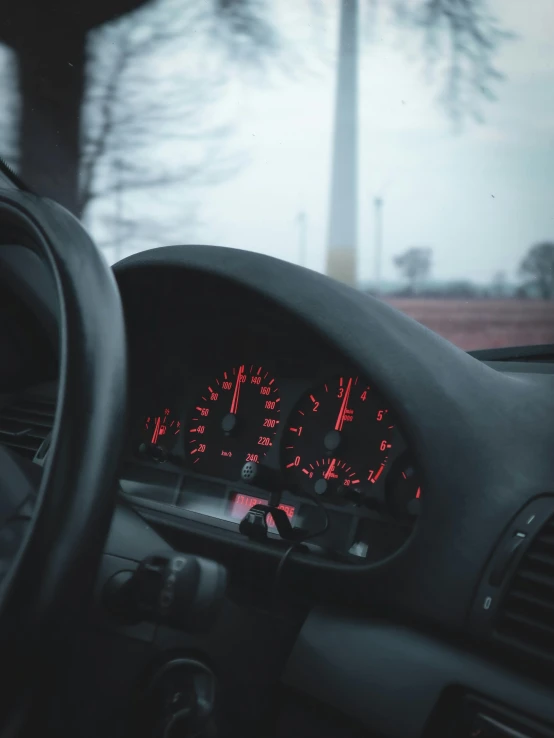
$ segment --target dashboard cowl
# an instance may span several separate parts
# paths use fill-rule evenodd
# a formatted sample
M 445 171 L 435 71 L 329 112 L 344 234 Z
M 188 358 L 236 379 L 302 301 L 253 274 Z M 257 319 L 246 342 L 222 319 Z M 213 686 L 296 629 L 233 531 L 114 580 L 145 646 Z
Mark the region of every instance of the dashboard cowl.
M 457 629 L 463 627 L 486 561 L 511 520 L 524 505 L 547 489 L 554 476 L 554 456 L 546 452 L 546 439 L 554 437 L 554 393 L 550 376 L 538 383 L 535 376 L 501 374 L 387 304 L 318 273 L 260 254 L 228 248 L 204 246 L 172 246 L 134 255 L 113 266 L 124 302 L 129 291 L 144 295 L 158 295 L 158 285 L 173 279 L 184 294 L 210 294 L 211 308 L 224 321 L 229 307 L 218 299 L 222 282 L 235 284 L 254 305 L 262 298 L 276 314 L 288 315 L 309 328 L 373 382 L 399 419 L 399 426 L 419 466 L 425 496 L 415 531 L 403 548 L 380 564 L 355 566 L 321 565 L 315 560 L 293 556 L 296 569 L 305 573 L 314 589 L 329 590 L 334 570 L 336 591 L 358 590 L 368 603 L 401 609 L 429 622 Z

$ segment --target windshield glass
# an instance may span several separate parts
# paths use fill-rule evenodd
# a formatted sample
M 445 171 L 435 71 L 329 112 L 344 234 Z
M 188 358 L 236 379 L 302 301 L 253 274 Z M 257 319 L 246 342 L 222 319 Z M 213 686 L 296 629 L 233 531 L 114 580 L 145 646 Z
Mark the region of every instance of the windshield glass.
M 466 350 L 554 342 L 554 63 L 554 3 L 550 0 L 299 0 L 82 0 L 78 7 L 68 0 L 20 0 L 8 10 L 0 31 L 0 153 L 35 191 L 55 198 L 81 218 L 111 263 L 142 249 L 173 243 L 209 243 L 259 251 L 324 272 L 388 301 Z

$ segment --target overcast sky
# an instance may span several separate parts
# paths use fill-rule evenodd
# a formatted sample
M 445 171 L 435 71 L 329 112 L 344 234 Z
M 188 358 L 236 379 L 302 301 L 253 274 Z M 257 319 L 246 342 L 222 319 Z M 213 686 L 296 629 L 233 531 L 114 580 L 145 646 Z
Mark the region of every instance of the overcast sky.
M 360 81 L 360 187 L 359 270 L 362 279 L 371 279 L 373 267 L 373 197 L 379 194 L 385 198 L 383 275 L 387 279 L 396 277 L 392 256 L 411 245 L 428 245 L 434 249 L 434 276 L 439 279 L 467 277 L 487 281 L 500 269 L 513 277 L 523 253 L 534 241 L 554 237 L 554 6 L 553 0 L 496 0 L 490 3 L 491 11 L 518 37 L 503 44 L 497 56 L 497 66 L 507 78 L 496 86 L 497 102 L 483 105 L 485 124 L 468 123 L 458 135 L 437 102 L 437 86 L 427 79 L 419 50 L 420 38 L 406 48 L 407 36 L 378 17 L 377 33 L 367 38 L 368 18 L 362 19 L 362 54 Z M 198 235 L 204 242 L 220 243 L 274 254 L 293 261 L 298 260 L 298 238 L 294 215 L 301 209 L 308 213 L 309 266 L 323 269 L 327 227 L 335 70 L 332 62 L 337 50 L 337 3 L 328 2 L 326 49 L 311 70 L 274 79 L 269 86 L 243 85 L 236 108 L 238 144 L 248 151 L 250 162 L 235 179 L 199 194 L 203 224 Z M 293 36 L 292 2 L 280 0 L 281 21 Z
M 488 0 L 490 10 L 515 37 L 501 45 L 495 63 L 506 79 L 494 86 L 498 101 L 483 104 L 484 124 L 467 122 L 458 133 L 437 102 L 439 86 L 427 77 L 420 50 L 421 38 L 414 31 L 402 32 L 385 16 L 390 0 L 380 0 L 378 16 L 368 13 L 371 3 L 359 0 L 364 10 L 361 21 L 360 100 L 359 274 L 362 282 L 373 278 L 373 198 L 378 195 L 384 197 L 384 251 L 382 269 L 384 280 L 398 278 L 391 258 L 413 244 L 432 247 L 434 254 L 433 276 L 438 279 L 468 278 L 486 282 L 501 270 L 513 279 L 522 256 L 533 242 L 554 237 L 554 0 Z M 297 213 L 305 210 L 308 220 L 308 267 L 323 270 L 327 235 L 333 110 L 338 32 L 338 0 L 324 0 L 325 16 L 315 13 L 313 0 L 275 0 L 275 20 L 287 41 L 289 50 L 271 74 L 239 74 L 213 96 L 217 99 L 205 111 L 207 125 L 223 121 L 232 131 L 224 143 L 224 153 L 242 162 L 237 174 L 223 183 L 209 186 L 189 186 L 126 204 L 128 217 L 147 208 L 155 218 L 176 224 L 163 237 L 174 242 L 200 241 L 261 251 L 294 261 L 299 261 Z M 200 79 L 210 59 L 205 46 L 191 39 L 181 57 L 158 61 L 160 75 L 192 74 Z M 195 158 L 204 144 L 200 141 L 181 143 L 173 141 L 160 148 L 160 156 Z M 87 221 L 98 241 L 107 236 L 99 215 L 109 213 L 109 203 L 92 210 Z M 199 222 L 193 227 L 188 216 L 193 209 Z

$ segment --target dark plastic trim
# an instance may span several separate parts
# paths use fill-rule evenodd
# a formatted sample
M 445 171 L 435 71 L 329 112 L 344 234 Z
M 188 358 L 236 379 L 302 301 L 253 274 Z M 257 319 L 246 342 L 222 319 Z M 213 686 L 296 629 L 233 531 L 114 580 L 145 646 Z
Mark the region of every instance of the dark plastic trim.
M 542 345 L 521 346 L 478 350 L 469 352 L 471 356 L 481 361 L 532 361 L 537 360 L 554 361 L 554 344 L 540 344 Z
M 453 645 L 409 628 L 372 620 L 357 619 L 323 610 L 315 610 L 308 616 L 289 659 L 284 676 L 285 683 L 363 723 L 372 732 L 392 738 L 420 738 L 444 690 L 454 685 L 469 691 L 481 694 L 546 723 L 554 723 L 554 693 L 548 687 L 507 669 L 458 645 Z

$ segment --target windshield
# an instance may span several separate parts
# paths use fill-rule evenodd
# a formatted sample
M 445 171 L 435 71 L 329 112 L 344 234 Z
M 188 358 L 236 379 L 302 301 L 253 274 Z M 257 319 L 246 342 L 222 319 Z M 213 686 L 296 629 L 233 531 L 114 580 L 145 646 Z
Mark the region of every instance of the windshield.
M 61 202 L 81 218 L 111 263 L 145 248 L 174 243 L 211 243 L 262 252 L 327 273 L 387 301 L 465 349 L 554 343 L 554 65 L 554 3 L 550 0 L 290 0 L 82 0 L 77 11 L 69 0 L 20 0 L 9 10 L 0 30 L 0 153 L 32 188 Z

